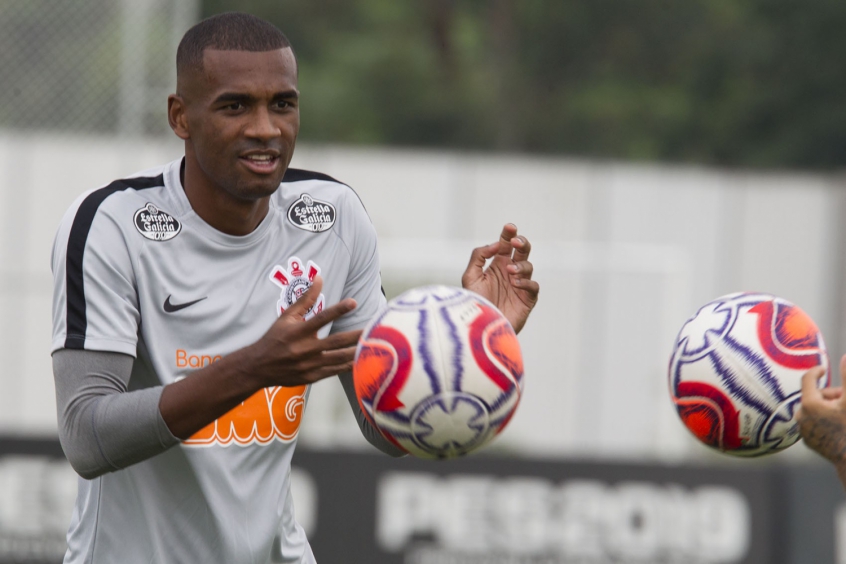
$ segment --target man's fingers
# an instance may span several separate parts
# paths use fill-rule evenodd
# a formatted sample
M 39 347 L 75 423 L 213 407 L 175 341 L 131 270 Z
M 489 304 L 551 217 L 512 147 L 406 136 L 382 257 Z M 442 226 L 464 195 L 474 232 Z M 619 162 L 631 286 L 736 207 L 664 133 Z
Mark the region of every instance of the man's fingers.
M 471 282 L 481 275 L 484 270 L 487 260 L 497 255 L 502 255 L 510 258 L 514 250 L 513 241 L 517 234 L 517 229 L 515 225 L 509 223 L 504 226 L 498 241 L 489 245 L 484 246 L 473 249 L 468 266 L 462 278 L 462 284 L 466 287 Z M 518 245 L 522 250 L 523 246 L 522 241 Z
M 462 286 L 466 287 L 482 276 L 487 260 L 496 255 L 499 248 L 499 241 L 489 245 L 475 248 L 471 253 L 470 259 L 467 267 L 462 277 Z
M 840 399 L 843 395 L 843 389 L 840 387 L 829 387 L 820 389 L 822 397 L 826 400 L 835 400 Z
M 331 335 L 323 339 L 318 340 L 319 351 L 329 351 L 351 347 L 355 348 L 362 333 L 362 330 L 356 330 Z
M 353 362 L 356 349 L 355 345 L 346 347 L 319 351 L 304 358 L 302 362 L 298 367 L 301 372 L 308 373 L 325 368 Z
M 512 245 L 512 241 L 517 235 L 517 228 L 514 224 L 508 223 L 503 227 L 498 244 L 498 249 L 496 254 L 505 255 L 511 257 L 513 249 Z
M 309 332 L 316 332 L 322 327 L 348 313 L 358 307 L 354 299 L 347 298 L 331 306 L 316 314 L 304 322 L 303 327 L 304 331 Z
M 307 291 L 282 314 L 285 316 L 295 316 L 304 317 L 315 304 L 322 290 L 322 277 L 316 276 Z
M 350 348 L 354 351 L 362 332 L 361 330 L 356 330 L 330 335 L 323 339 L 312 336 L 304 346 L 302 350 L 302 354 L 308 356 L 314 356 L 318 358 L 328 352 Z M 317 362 L 315 366 L 323 363 Z
M 823 397 L 818 385 L 818 380 L 825 374 L 826 370 L 822 367 L 817 366 L 806 372 L 802 378 L 802 387 L 801 385 L 802 399 L 804 404 L 807 400 L 820 399 Z
M 496 255 L 500 247 L 499 241 L 488 245 L 475 248 L 472 252 L 470 262 L 467 268 L 474 267 L 478 267 L 479 269 L 483 269 L 486 263 L 486 261 Z
M 320 358 L 320 367 L 330 366 L 334 366 L 350 362 L 353 362 L 356 350 L 356 346 L 350 346 L 352 347 L 341 348 L 333 350 L 324 351 Z
M 536 301 L 539 294 L 539 283 L 535 281 L 521 278 L 517 278 L 512 280 L 512 286 L 518 288 L 527 292 L 531 296 L 532 301 Z
M 526 261 L 520 262 L 508 265 L 507 269 L 510 274 L 516 275 L 522 278 L 531 279 L 533 272 L 533 263 Z
M 514 249 L 513 260 L 516 262 L 522 262 L 527 260 L 531 251 L 531 244 L 527 238 L 521 235 L 513 238 L 510 243 Z

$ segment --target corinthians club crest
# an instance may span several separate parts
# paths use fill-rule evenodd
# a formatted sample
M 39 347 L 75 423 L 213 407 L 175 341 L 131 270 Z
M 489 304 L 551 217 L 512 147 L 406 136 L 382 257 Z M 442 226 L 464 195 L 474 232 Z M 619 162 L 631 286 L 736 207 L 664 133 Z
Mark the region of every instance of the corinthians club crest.
M 320 272 L 320 268 L 312 261 L 308 261 L 307 265 L 303 266 L 303 261 L 293 255 L 288 261 L 288 268 L 286 269 L 278 265 L 274 266 L 270 274 L 270 280 L 281 288 L 281 294 L 277 304 L 277 314 L 280 315 L 302 296 L 311 285 L 314 279 Z M 322 292 L 313 306 L 305 315 L 306 320 L 323 310 L 325 301 L 324 295 Z

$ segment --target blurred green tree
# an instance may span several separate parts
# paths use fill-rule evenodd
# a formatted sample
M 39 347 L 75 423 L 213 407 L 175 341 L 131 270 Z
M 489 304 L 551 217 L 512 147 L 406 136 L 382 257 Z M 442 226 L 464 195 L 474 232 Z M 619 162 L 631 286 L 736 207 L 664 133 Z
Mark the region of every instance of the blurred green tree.
M 237 9 L 265 17 L 279 26 L 293 41 L 300 65 L 303 128 L 301 137 L 307 141 L 425 146 L 552 153 L 607 158 L 696 162 L 729 166 L 831 168 L 846 164 L 846 104 L 842 99 L 846 78 L 840 64 L 846 48 L 846 3 L 830 0 L 688 0 L 584 0 L 569 2 L 546 0 L 323 0 L 317 3 L 288 0 L 204 0 L 204 15 Z

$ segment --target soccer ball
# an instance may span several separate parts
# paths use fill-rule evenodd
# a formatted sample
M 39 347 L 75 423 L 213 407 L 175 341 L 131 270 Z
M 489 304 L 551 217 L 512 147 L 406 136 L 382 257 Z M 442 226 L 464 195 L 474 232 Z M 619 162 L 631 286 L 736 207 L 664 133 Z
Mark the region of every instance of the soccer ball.
M 364 414 L 386 439 L 412 455 L 425 458 L 450 458 L 463 455 L 482 446 L 503 430 L 515 411 L 521 396 L 523 384 L 523 364 L 518 340 L 510 324 L 494 305 L 470 291 L 446 286 L 428 286 L 407 291 L 389 302 L 364 330 L 356 351 L 353 372 L 356 394 Z
M 684 424 L 697 438 L 710 447 L 735 456 L 759 456 L 778 452 L 794 444 L 799 438 L 796 410 L 801 398 L 801 376 L 811 368 L 821 366 L 826 368 L 825 386 L 830 382 L 829 361 L 822 336 L 813 320 L 798 307 L 781 298 L 762 293 L 737 293 L 721 297 L 703 306 L 681 329 L 671 356 L 669 367 L 669 384 L 671 397 Z

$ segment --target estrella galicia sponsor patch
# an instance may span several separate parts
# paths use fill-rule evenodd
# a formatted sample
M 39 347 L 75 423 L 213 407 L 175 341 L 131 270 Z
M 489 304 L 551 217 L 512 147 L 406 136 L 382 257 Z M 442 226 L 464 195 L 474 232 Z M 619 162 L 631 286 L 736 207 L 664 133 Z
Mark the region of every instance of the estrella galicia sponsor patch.
M 147 203 L 144 207 L 136 211 L 134 215 L 134 224 L 141 235 L 150 240 L 157 241 L 165 241 L 175 238 L 180 232 L 182 227 L 179 221 L 169 214 L 159 209 L 151 203 Z
M 336 217 L 336 211 L 334 206 L 330 203 L 314 199 L 309 194 L 302 194 L 290 207 L 288 211 L 288 218 L 294 226 L 304 230 L 316 233 L 329 230 L 334 225 Z

